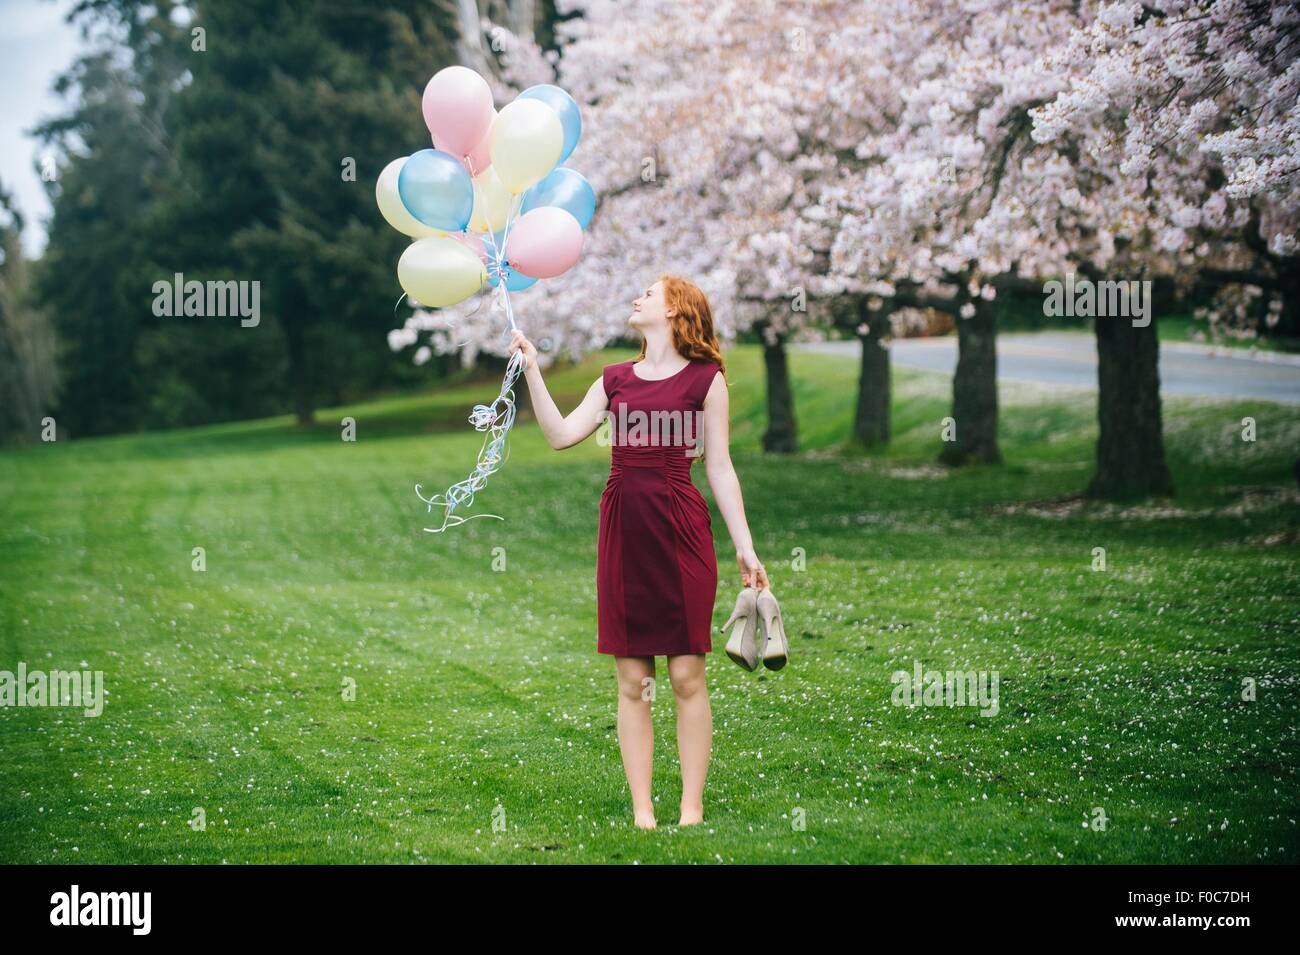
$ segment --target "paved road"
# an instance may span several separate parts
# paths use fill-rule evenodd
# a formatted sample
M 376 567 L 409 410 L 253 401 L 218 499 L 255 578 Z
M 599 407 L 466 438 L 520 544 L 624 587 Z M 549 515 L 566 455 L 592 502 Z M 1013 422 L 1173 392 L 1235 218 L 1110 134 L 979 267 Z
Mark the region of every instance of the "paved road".
M 1194 395 L 1255 398 L 1300 405 L 1300 360 L 1288 355 L 1279 360 L 1249 357 L 1242 351 L 1187 344 L 1162 344 L 1160 352 L 1161 393 L 1167 395 Z M 1051 333 L 1004 334 L 998 337 L 998 379 L 1087 388 L 1096 388 L 1097 363 L 1095 339 L 1089 334 Z M 892 345 L 892 360 L 896 365 L 953 374 L 958 356 L 956 335 L 942 338 L 895 340 Z M 799 344 L 795 347 L 824 352 L 857 356 L 860 348 L 855 340 Z

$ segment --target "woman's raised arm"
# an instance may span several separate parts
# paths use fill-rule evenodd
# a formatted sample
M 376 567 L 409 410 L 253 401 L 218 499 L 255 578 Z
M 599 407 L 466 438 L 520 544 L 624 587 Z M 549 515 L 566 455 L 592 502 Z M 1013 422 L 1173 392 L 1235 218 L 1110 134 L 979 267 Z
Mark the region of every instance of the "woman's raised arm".
M 550 395 L 538 365 L 536 349 L 517 328 L 512 335 L 511 351 L 524 351 L 525 375 L 536 419 L 550 446 L 556 450 L 562 450 L 582 442 L 598 428 L 608 404 L 603 385 L 603 375 L 595 380 L 577 408 L 566 417 L 562 414 Z

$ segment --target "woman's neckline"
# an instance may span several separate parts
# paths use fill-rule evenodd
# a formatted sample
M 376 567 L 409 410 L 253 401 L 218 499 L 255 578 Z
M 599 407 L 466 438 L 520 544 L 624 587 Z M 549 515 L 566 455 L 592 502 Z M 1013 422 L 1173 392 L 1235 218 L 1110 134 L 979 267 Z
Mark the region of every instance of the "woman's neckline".
M 647 379 L 643 378 L 636 373 L 635 367 L 639 363 L 634 360 L 631 363 L 632 368 L 631 372 L 632 376 L 638 380 L 648 383 L 660 382 L 669 380 L 684 372 L 692 363 L 691 359 L 687 361 L 686 365 L 671 375 L 662 378 L 652 379 Z

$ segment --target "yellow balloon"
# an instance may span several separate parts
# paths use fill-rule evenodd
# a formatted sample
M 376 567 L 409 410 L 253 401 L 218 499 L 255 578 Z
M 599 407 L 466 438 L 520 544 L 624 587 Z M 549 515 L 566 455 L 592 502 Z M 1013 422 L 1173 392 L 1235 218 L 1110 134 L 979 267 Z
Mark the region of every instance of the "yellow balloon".
M 416 239 L 446 235 L 442 231 L 428 226 L 418 221 L 405 207 L 398 192 L 398 178 L 407 157 L 401 157 L 389 163 L 381 173 L 376 184 L 376 201 L 381 213 L 388 223 L 401 233 Z
M 465 246 L 446 235 L 417 240 L 409 246 L 399 260 L 398 271 L 399 283 L 408 295 L 422 305 L 430 307 L 441 307 L 456 304 L 478 291 L 487 279 L 487 273 L 482 260 Z
M 517 99 L 501 110 L 493 124 L 490 136 L 490 149 L 493 166 L 502 184 L 513 194 L 519 194 L 534 185 L 547 175 L 558 161 L 563 147 L 563 128 L 556 112 L 538 99 Z
M 503 185 L 494 167 L 490 167 L 472 180 L 474 188 L 474 204 L 469 229 L 476 233 L 498 232 L 505 227 L 514 195 Z

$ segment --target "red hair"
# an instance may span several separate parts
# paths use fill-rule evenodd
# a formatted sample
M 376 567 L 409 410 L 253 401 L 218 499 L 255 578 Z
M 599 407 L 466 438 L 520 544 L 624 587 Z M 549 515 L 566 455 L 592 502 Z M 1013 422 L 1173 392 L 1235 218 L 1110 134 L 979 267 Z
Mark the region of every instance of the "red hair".
M 659 277 L 663 287 L 666 311 L 674 312 L 668 319 L 675 350 L 688 360 L 697 359 L 715 362 L 725 375 L 725 366 L 714 324 L 711 308 L 706 295 L 695 283 L 672 274 L 666 274 Z M 646 343 L 643 339 L 637 362 L 646 356 Z

